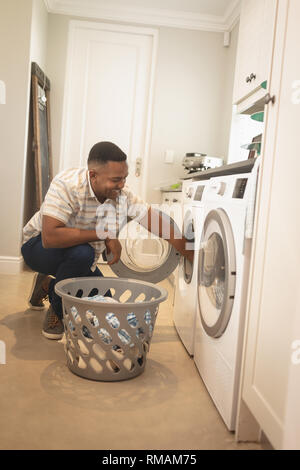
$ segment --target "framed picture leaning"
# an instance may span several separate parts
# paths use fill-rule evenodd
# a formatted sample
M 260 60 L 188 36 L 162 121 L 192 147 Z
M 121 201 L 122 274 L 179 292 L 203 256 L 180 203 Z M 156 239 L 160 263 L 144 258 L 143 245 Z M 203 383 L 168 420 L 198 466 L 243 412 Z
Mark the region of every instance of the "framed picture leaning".
M 50 112 L 50 82 L 45 74 L 37 64 L 33 62 L 31 68 L 32 90 L 33 129 L 33 145 L 35 169 L 37 208 L 40 208 L 53 176 L 51 141 Z

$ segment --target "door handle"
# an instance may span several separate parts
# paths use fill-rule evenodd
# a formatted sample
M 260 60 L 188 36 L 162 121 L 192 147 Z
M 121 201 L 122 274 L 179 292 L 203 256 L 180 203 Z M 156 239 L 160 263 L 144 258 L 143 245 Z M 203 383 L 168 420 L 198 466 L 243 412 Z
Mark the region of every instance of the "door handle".
M 267 95 L 266 93 L 264 100 L 265 100 L 265 104 L 268 105 L 271 101 L 273 105 L 275 102 L 275 95 L 273 96 L 271 96 L 269 92 Z
M 141 158 L 137 158 L 136 160 L 135 171 L 135 175 L 136 177 L 140 177 L 141 175 L 142 160 Z

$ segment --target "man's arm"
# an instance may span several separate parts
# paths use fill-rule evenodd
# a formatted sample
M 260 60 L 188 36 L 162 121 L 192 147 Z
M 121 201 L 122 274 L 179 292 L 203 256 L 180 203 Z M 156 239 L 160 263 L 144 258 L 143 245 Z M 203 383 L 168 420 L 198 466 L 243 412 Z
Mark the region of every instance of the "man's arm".
M 67 228 L 63 222 L 50 216 L 44 215 L 42 221 L 42 243 L 44 248 L 66 248 L 99 240 L 95 230 L 83 230 L 76 228 Z M 104 240 L 105 242 L 107 252 L 113 254 L 113 259 L 107 264 L 111 265 L 119 261 L 122 248 L 119 240 L 112 240 L 108 238 Z
M 171 221 L 170 217 L 165 214 L 163 218 L 160 212 L 159 213 L 150 208 L 144 218 L 143 218 L 138 222 L 152 233 L 168 241 L 171 245 L 191 262 L 193 262 L 194 254 L 194 250 L 187 250 L 186 247 L 187 240 L 175 229 L 174 225 Z
M 63 222 L 50 216 L 44 215 L 42 219 L 42 243 L 44 248 L 66 248 L 86 243 L 95 241 L 99 241 L 99 238 L 97 237 L 96 230 L 83 230 L 76 228 L 72 228 L 66 227 Z

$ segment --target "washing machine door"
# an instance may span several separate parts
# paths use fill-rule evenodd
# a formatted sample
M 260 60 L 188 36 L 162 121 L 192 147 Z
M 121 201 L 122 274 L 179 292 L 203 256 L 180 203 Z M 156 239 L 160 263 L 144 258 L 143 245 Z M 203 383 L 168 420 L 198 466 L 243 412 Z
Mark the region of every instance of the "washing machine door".
M 165 240 L 154 235 L 148 231 L 134 220 L 129 220 L 122 228 L 118 234 L 118 238 L 122 246 L 122 251 L 120 261 L 110 266 L 113 272 L 119 277 L 143 280 L 147 282 L 157 283 L 167 278 L 175 269 L 178 265 L 181 256 L 179 252 Z M 103 258 L 109 261 L 113 258 L 112 254 L 107 255 L 105 251 Z M 176 225 L 173 219 L 172 222 Z
M 229 218 L 223 209 L 217 209 L 209 212 L 205 220 L 201 240 L 199 256 L 198 273 L 198 300 L 202 326 L 208 335 L 215 338 L 220 337 L 224 332 L 230 320 L 232 311 L 235 293 L 236 275 L 236 262 L 234 238 Z
M 185 213 L 183 223 L 183 228 L 182 232 L 187 241 L 186 249 L 191 250 L 195 250 L 195 223 L 194 216 L 192 208 L 188 208 Z M 184 257 L 181 261 L 181 267 L 183 275 L 183 278 L 186 284 L 190 284 L 192 280 L 194 267 L 194 263 L 191 263 L 188 259 Z

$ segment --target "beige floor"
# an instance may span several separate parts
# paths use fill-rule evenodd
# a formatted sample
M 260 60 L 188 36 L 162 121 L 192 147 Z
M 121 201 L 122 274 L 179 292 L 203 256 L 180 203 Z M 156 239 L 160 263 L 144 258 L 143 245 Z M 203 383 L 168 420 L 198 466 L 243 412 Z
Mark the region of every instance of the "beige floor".
M 6 365 L 0 365 L 1 388 L 0 393 L 0 449 L 7 449 L 171 449 L 262 449 L 258 444 L 236 444 L 233 433 L 228 432 L 212 402 L 195 367 L 192 359 L 188 356 L 177 335 L 172 322 L 172 288 L 167 280 L 161 284 L 170 291 L 169 299 L 161 305 L 147 362 L 145 372 L 138 377 L 128 381 L 109 383 L 89 381 L 72 374 L 67 368 L 62 344 L 46 339 L 40 334 L 44 313 L 26 309 L 26 300 L 30 289 L 33 273 L 25 272 L 19 275 L 0 276 L 0 339 L 6 344 Z

